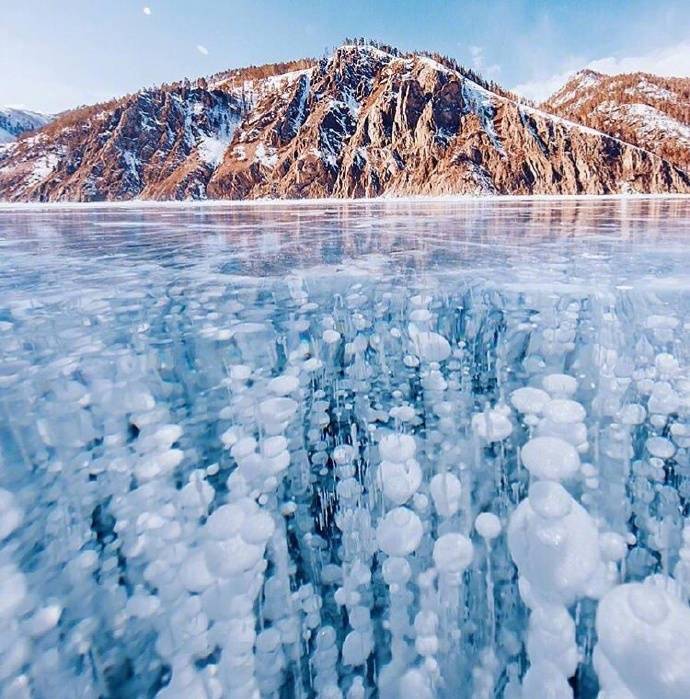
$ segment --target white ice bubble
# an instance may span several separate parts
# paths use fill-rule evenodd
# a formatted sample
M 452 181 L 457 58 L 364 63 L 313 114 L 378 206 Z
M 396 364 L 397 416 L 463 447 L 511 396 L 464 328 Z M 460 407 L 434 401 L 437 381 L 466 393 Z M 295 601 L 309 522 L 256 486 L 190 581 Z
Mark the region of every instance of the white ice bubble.
M 264 456 L 271 458 L 275 457 L 286 450 L 288 446 L 288 440 L 282 435 L 278 435 L 269 437 L 262 441 L 261 446 L 261 451 Z
M 418 308 L 410 312 L 410 320 L 416 323 L 425 323 L 432 319 L 433 316 L 429 310 L 425 308 Z
M 10 536 L 21 524 L 23 520 L 23 514 L 20 508 L 16 505 L 14 497 L 9 491 L 0 488 L 0 542 Z
M 563 699 L 573 699 L 573 693 L 572 689 L 563 673 L 551 663 L 547 661 L 541 661 L 530 666 L 525 675 L 522 688 L 522 696 L 526 698 Z M 633 699 L 633 697 L 621 697 L 615 699 Z
M 434 564 L 439 571 L 443 573 L 461 573 L 469 566 L 473 558 L 473 547 L 471 541 L 464 535 L 457 533 L 447 533 L 438 538 L 434 544 L 433 553 Z
M 138 479 L 143 482 L 155 479 L 170 472 L 181 463 L 184 457 L 184 452 L 178 449 L 170 449 L 166 451 L 150 454 L 140 460 L 134 467 L 134 471 Z
M 379 548 L 390 556 L 405 556 L 415 551 L 421 542 L 423 531 L 423 525 L 417 514 L 406 507 L 399 507 L 388 512 L 378 525 L 376 535 Z
M 323 340 L 326 344 L 331 345 L 335 344 L 341 340 L 341 334 L 337 331 L 333 329 L 328 329 L 323 332 L 322 337 Z
M 298 406 L 297 402 L 291 398 L 281 397 L 267 399 L 261 402 L 258 407 L 258 414 L 264 423 L 269 424 L 283 423 L 289 421 L 297 410 Z
M 57 626 L 63 611 L 63 607 L 57 603 L 41 607 L 36 610 L 31 618 L 27 623 L 27 629 L 32 636 L 37 637 L 45 634 Z
M 567 398 L 573 395 L 577 390 L 577 380 L 572 376 L 565 374 L 549 374 L 543 378 L 542 383 L 543 388 L 554 398 Z
M 203 550 L 193 550 L 179 568 L 179 578 L 181 582 L 188 591 L 194 593 L 200 593 L 215 583 L 217 578 L 209 572 Z
M 511 555 L 528 587 L 521 586 L 521 592 L 529 592 L 530 599 L 537 598 L 568 606 L 576 598 L 587 594 L 601 566 L 598 531 L 595 523 L 587 511 L 558 483 L 551 481 L 538 481 L 530 486 L 529 497 L 521 502 L 511 516 L 508 529 L 508 541 Z
M 306 372 L 311 373 L 315 372 L 323 368 L 323 361 L 316 357 L 311 357 L 304 362 L 303 367 Z
M 473 431 L 480 437 L 489 442 L 497 442 L 506 439 L 512 432 L 513 426 L 510 420 L 502 410 L 494 409 L 473 415 L 471 422 Z
M 392 433 L 384 436 L 379 443 L 379 450 L 382 460 L 397 462 L 403 462 L 414 457 L 416 450 L 416 444 L 413 436 L 405 434 Z
M 619 561 L 624 558 L 628 550 L 626 540 L 623 536 L 614 532 L 607 532 L 600 535 L 600 547 L 603 559 L 610 561 Z
M 381 461 L 378 472 L 378 482 L 385 496 L 393 503 L 397 505 L 403 505 L 417 491 L 422 481 L 422 472 L 417 460 L 409 459 L 403 463 L 387 461 Z
M 413 407 L 409 405 L 404 405 L 402 406 L 397 406 L 393 408 L 389 411 L 390 416 L 395 419 L 399 420 L 402 422 L 409 422 L 415 419 L 416 413 Z
M 660 353 L 655 358 L 655 366 L 660 376 L 667 378 L 674 376 L 679 371 L 679 364 L 677 359 L 673 355 L 666 353 Z
M 483 512 L 478 515 L 475 520 L 475 528 L 478 534 L 485 540 L 490 541 L 498 537 L 502 531 L 502 527 L 500 519 L 495 514 L 487 512 Z
M 553 399 L 546 404 L 543 410 L 545 418 L 557 424 L 572 424 L 581 422 L 586 418 L 586 413 L 583 407 L 579 402 L 568 399 Z
M 533 484 L 530 488 L 527 501 L 532 510 L 541 517 L 548 520 L 559 520 L 565 517 L 571 512 L 574 501 L 565 489 L 550 481 L 541 481 Z
M 677 411 L 680 403 L 679 397 L 672 385 L 664 381 L 654 382 L 648 402 L 648 410 L 650 414 L 668 415 Z
M 249 571 L 263 559 L 264 547 L 247 543 L 239 536 L 232 536 L 221 541 L 210 541 L 205 544 L 204 549 L 205 558 L 208 569 L 213 576 L 230 577 Z
M 670 459 L 676 453 L 676 446 L 669 440 L 662 437 L 651 437 L 646 441 L 645 446 L 650 455 L 656 457 L 663 459 Z
M 451 355 L 451 348 L 448 340 L 438 333 L 425 331 L 421 332 L 415 330 L 411 335 L 415 349 L 416 354 L 422 359 L 428 362 L 440 362 L 445 360 Z
M 614 696 L 631 696 L 678 699 L 690 696 L 690 607 L 671 592 L 673 588 L 668 579 L 658 578 L 641 582 L 627 583 L 614 588 L 600 601 L 596 615 L 596 629 L 598 638 L 594 658 L 602 690 Z
M 646 409 L 641 405 L 636 403 L 624 405 L 619 412 L 618 419 L 622 424 L 632 426 L 642 424 L 646 417 Z
M 239 461 L 254 453 L 257 447 L 257 443 L 255 438 L 251 436 L 246 436 L 239 438 L 235 438 L 235 441 L 231 449 L 231 454 L 233 458 Z
M 355 630 L 350 632 L 346 637 L 343 643 L 342 650 L 342 657 L 344 665 L 356 666 L 363 665 L 367 660 L 373 649 L 372 640 L 370 634 L 364 633 Z
M 406 671 L 400 680 L 399 684 L 397 697 L 400 699 L 434 699 L 436 694 L 428 677 L 421 669 L 413 668 Z
M 410 565 L 406 559 L 401 557 L 390 557 L 385 560 L 382 568 L 383 576 L 385 581 L 389 586 L 394 584 L 401 585 L 407 583 L 411 576 L 411 570 Z
M 277 396 L 286 396 L 296 391 L 299 387 L 299 379 L 295 375 L 285 374 L 284 375 L 278 376 L 270 380 L 267 387 L 270 392 Z
M 239 381 L 245 381 L 251 377 L 252 369 L 247 365 L 240 364 L 231 366 L 229 374 L 231 379 Z
M 545 405 L 551 400 L 551 397 L 546 391 L 532 387 L 524 387 L 514 390 L 510 395 L 510 400 L 512 404 L 520 413 L 533 414 L 541 414 Z
M 559 481 L 569 479 L 576 475 L 580 466 L 580 457 L 573 445 L 558 437 L 535 437 L 527 442 L 521 449 L 521 458 L 524 465 L 535 478 Z
M 226 539 L 239 532 L 246 517 L 248 508 L 245 503 L 254 501 L 247 499 L 238 502 L 223 505 L 214 511 L 207 520 L 206 526 L 209 533 L 212 537 L 221 540 Z
M 461 501 L 462 487 L 459 479 L 451 473 L 447 473 L 437 474 L 432 478 L 429 486 L 429 490 L 437 512 L 442 517 L 450 517 L 456 514 L 460 507 Z

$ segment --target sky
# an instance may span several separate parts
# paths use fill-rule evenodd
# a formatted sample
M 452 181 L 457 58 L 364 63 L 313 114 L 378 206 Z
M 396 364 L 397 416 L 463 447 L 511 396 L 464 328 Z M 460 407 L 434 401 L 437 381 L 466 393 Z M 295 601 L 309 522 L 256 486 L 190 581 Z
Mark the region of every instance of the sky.
M 532 99 L 542 99 L 562 85 L 571 73 L 586 66 L 606 72 L 648 71 L 668 75 L 690 76 L 690 0 L 282 0 L 20 0 L 0 0 L 0 104 L 52 113 L 83 104 L 91 104 L 157 84 L 209 74 L 233 67 L 321 55 L 350 36 L 367 36 L 408 50 L 427 49 L 450 55 L 481 74 Z

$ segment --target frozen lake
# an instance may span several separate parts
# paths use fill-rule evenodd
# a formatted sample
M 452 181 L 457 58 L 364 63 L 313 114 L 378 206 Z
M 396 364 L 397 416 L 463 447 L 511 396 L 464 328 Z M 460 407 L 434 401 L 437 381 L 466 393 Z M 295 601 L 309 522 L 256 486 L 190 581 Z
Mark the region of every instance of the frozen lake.
M 690 198 L 459 201 L 0 209 L 0 696 L 15 699 L 133 698 L 190 699 L 250 698 L 387 699 L 541 698 L 688 699 L 690 690 Z

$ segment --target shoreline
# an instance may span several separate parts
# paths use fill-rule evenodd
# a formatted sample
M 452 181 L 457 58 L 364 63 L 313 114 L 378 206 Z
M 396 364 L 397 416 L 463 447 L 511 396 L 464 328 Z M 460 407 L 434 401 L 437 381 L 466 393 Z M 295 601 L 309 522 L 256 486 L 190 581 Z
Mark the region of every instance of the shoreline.
M 0 211 L 25 210 L 103 209 L 160 208 L 199 208 L 284 207 L 289 206 L 312 207 L 340 205 L 441 204 L 532 202 L 610 201 L 671 200 L 690 201 L 690 194 L 670 193 L 636 194 L 590 194 L 556 195 L 545 194 L 529 195 L 466 195 L 458 194 L 433 196 L 421 195 L 397 197 L 389 196 L 366 198 L 314 198 L 292 199 L 210 200 L 170 200 L 164 201 L 135 199 L 123 201 L 80 202 L 0 202 Z

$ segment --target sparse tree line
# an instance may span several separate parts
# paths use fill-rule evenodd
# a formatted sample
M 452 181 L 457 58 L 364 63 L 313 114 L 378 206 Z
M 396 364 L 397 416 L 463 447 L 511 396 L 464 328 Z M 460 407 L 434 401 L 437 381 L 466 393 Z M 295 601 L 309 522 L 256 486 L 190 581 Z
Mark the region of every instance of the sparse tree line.
M 397 48 L 376 40 L 363 37 L 345 38 L 343 45 L 364 46 L 370 46 L 400 58 L 410 58 L 416 55 L 427 57 L 448 68 L 457 72 L 488 90 L 509 99 L 532 106 L 532 102 L 507 90 L 493 80 L 487 80 L 474 70 L 461 64 L 454 58 L 441 53 L 422 50 L 410 52 L 402 51 Z

